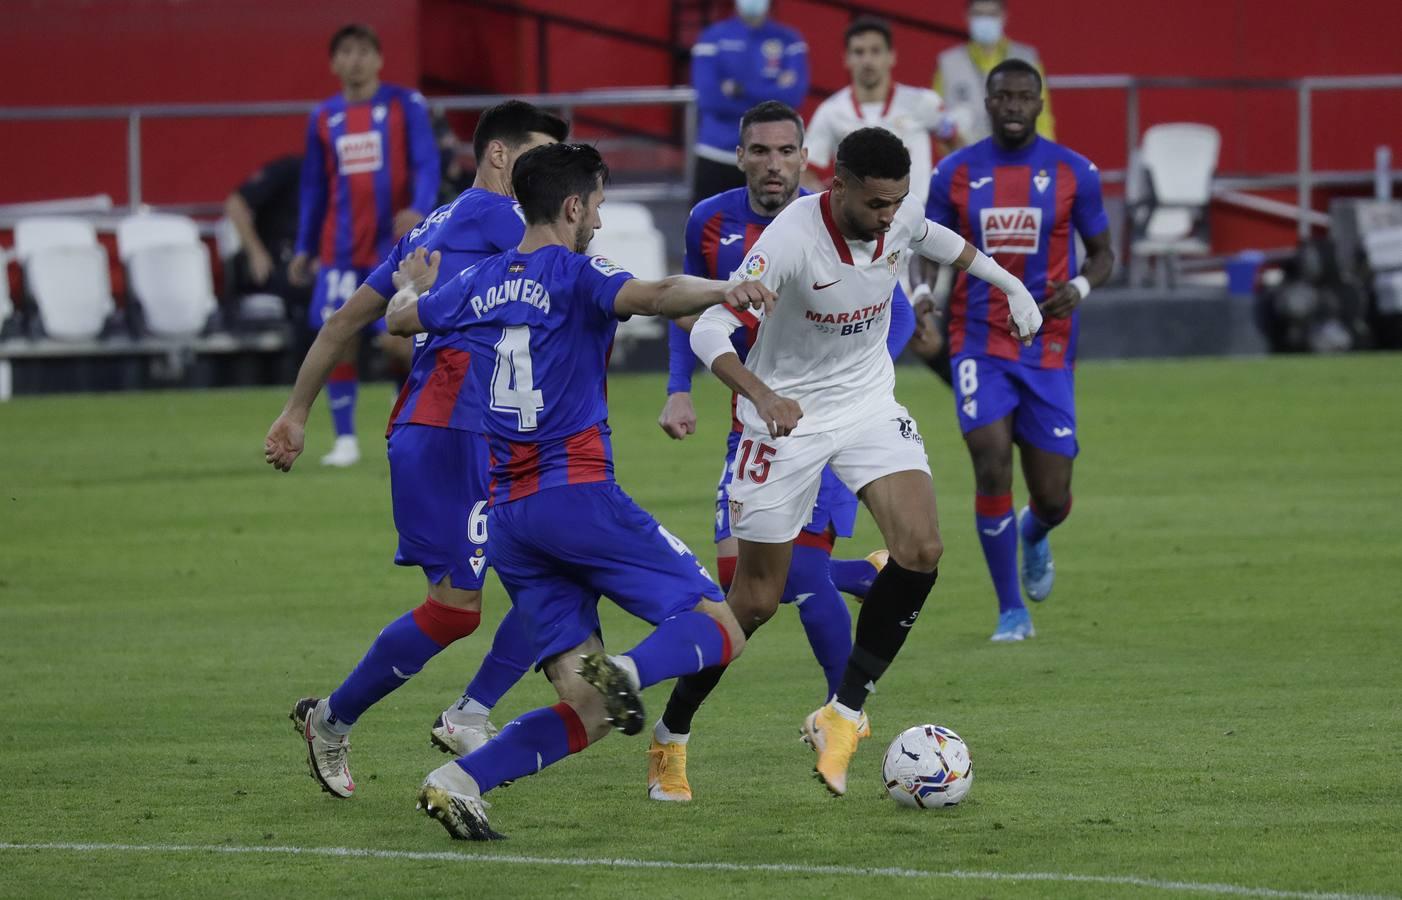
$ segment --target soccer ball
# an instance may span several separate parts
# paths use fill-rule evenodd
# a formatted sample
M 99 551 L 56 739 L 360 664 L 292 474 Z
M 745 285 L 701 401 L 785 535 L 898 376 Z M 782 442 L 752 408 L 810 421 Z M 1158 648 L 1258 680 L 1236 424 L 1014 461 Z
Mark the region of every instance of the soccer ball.
M 969 792 L 974 776 L 971 758 L 967 744 L 952 730 L 938 725 L 928 724 L 910 728 L 900 734 L 889 746 L 883 764 L 883 780 L 890 796 L 902 805 L 922 809 L 939 808 L 958 804 Z

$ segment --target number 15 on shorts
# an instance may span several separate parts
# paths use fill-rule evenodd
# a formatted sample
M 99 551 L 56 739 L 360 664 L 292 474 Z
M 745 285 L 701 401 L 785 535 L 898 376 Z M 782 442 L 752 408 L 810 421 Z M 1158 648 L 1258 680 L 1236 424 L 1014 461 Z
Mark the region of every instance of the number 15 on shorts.
M 756 484 L 763 484 L 769 476 L 773 456 L 777 452 L 775 447 L 749 439 L 745 439 L 741 444 L 735 476 L 736 481 L 749 481 Z

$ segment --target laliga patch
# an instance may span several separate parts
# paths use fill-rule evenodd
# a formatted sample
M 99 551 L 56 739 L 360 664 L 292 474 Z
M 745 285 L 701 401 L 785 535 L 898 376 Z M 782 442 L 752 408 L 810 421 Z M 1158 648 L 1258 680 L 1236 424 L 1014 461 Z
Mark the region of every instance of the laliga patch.
M 767 269 L 769 264 L 766 255 L 761 251 L 753 251 L 745 260 L 741 267 L 741 275 L 744 280 L 759 280 Z
M 606 277 L 610 277 L 617 274 L 624 273 L 626 270 L 621 266 L 606 257 L 600 256 L 593 256 L 590 261 L 590 265 Z
M 1037 252 L 1040 241 L 1043 210 L 1039 207 L 988 207 L 980 210 L 980 226 L 983 238 L 984 252 L 990 255 L 1002 253 L 1031 255 Z

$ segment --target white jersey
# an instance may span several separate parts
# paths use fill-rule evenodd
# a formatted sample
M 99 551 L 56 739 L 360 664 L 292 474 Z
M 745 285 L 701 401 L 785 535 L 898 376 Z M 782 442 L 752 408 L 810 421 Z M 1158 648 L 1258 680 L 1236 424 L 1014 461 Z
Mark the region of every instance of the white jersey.
M 764 284 L 778 295 L 775 307 L 763 320 L 745 366 L 777 393 L 799 402 L 804 414 L 795 433 L 812 433 L 840 428 L 862 417 L 871 404 L 894 397 L 894 368 L 886 346 L 892 293 L 906 257 L 912 249 L 949 263 L 965 245 L 963 239 L 924 218 L 923 202 L 910 197 L 902 204 L 888 232 L 869 242 L 848 240 L 836 228 L 829 204 L 829 192 L 798 198 L 766 228 L 736 273 L 739 278 Z M 751 402 L 740 397 L 736 414 L 743 424 L 758 431 L 766 429 Z M 736 327 L 733 315 L 724 307 L 713 307 L 702 316 Z
M 901 139 L 911 155 L 910 192 L 923 205 L 927 196 L 932 172 L 932 150 L 930 132 L 940 127 L 945 115 L 943 102 L 936 91 L 894 83 L 884 103 L 857 103 L 850 86 L 840 90 L 817 107 L 807 128 L 805 142 L 811 164 L 824 169 L 832 167 L 837 146 L 848 134 L 863 127 L 878 126 L 889 130 Z

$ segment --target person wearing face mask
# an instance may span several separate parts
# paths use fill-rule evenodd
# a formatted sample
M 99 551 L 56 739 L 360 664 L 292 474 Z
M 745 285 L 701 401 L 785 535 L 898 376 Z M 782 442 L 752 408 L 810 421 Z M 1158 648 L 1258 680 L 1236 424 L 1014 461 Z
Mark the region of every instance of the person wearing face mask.
M 696 91 L 699 117 L 692 204 L 722 192 L 745 186 L 745 175 L 735 164 L 735 138 L 741 118 L 753 106 L 769 99 L 797 108 L 806 96 L 809 79 L 807 46 L 799 32 L 768 18 L 770 0 L 735 0 L 736 15 L 706 28 L 692 49 L 692 83 Z
M 958 128 L 962 144 L 972 144 L 991 136 L 989 122 L 984 110 L 985 82 L 993 68 L 1007 59 L 1020 59 L 1032 64 L 1045 79 L 1045 73 L 1035 47 L 1008 39 L 1005 33 L 1007 14 L 1004 0 L 971 0 L 968 4 L 968 24 L 971 41 L 940 53 L 933 83 L 934 90 L 942 96 Z M 1037 133 L 1048 140 L 1055 140 L 1054 124 L 1049 97 L 1044 85 L 1041 98 L 1043 109 L 1036 122 Z

